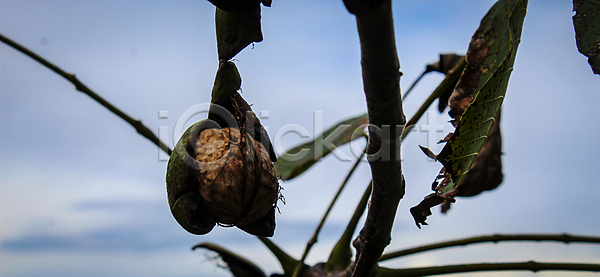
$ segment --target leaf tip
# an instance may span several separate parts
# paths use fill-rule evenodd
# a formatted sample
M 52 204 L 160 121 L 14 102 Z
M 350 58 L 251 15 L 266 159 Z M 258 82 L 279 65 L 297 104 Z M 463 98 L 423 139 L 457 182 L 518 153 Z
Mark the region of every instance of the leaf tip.
M 432 159 L 437 160 L 437 155 L 434 154 L 429 148 L 419 145 L 420 149 L 424 152 L 425 155 Z

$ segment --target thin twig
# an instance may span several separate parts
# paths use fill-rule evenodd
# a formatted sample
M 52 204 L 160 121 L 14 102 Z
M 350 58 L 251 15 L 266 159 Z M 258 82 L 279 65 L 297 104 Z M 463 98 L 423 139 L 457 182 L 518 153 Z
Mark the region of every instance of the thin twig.
M 391 259 L 427 251 L 457 246 L 464 246 L 472 244 L 488 242 L 494 242 L 494 243 L 506 241 L 535 241 L 539 242 L 544 241 L 551 241 L 569 243 L 573 243 L 577 242 L 582 243 L 600 243 L 600 237 L 584 236 L 572 236 L 574 235 L 564 234 L 497 234 L 473 237 L 463 239 L 455 240 L 432 244 L 411 248 L 382 255 L 379 261 L 385 261 Z
M 141 120 L 134 119 L 117 108 L 95 93 L 76 78 L 74 74 L 68 73 L 36 54 L 24 47 L 1 34 L 0 35 L 0 40 L 20 52 L 30 57 L 61 76 L 73 84 L 77 90 L 84 93 L 92 98 L 100 104 L 124 120 L 136 129 L 138 133 L 152 142 L 165 152 L 170 155 L 172 151 L 169 147 L 158 138 L 154 134 L 151 130 L 141 123 Z
M 393 277 L 400 276 L 404 277 L 419 276 L 424 276 L 439 275 L 455 273 L 462 273 L 488 271 L 507 271 L 522 270 L 535 272 L 542 271 L 581 271 L 600 272 L 600 264 L 566 263 L 548 263 L 532 261 L 526 262 L 502 263 L 489 263 L 467 264 L 440 266 L 416 268 L 394 269 L 380 268 L 377 277 Z
M 364 213 L 370 197 L 372 189 L 372 182 L 370 182 L 360 201 L 356 208 L 354 213 L 344 232 L 332 250 L 325 267 L 325 273 L 327 274 L 333 271 L 340 271 L 346 269 L 351 263 L 352 254 L 351 245 L 352 238 L 360 219 Z
M 407 99 L 406 98 L 410 93 L 412 90 L 416 85 L 416 84 L 429 72 L 425 71 L 415 80 L 414 80 L 410 87 L 407 90 L 402 97 L 403 101 Z
M 350 178 L 360 163 L 365 153 L 363 150 L 363 152 L 353 165 L 351 169 L 346 176 L 344 180 L 341 184 L 336 194 L 332 200 L 330 204 L 313 234 L 313 235 L 307 244 L 303 254 L 301 260 L 299 260 L 297 265 L 292 276 L 295 277 L 299 276 L 301 270 L 305 260 L 312 247 L 317 241 L 318 236 L 329 214 L 336 202 L 342 191 L 345 187 Z

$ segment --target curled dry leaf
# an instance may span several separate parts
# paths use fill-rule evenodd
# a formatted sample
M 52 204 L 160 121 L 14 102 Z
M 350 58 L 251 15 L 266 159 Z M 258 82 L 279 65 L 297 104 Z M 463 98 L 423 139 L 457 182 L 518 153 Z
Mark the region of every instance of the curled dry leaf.
M 447 54 L 439 54 L 440 58 L 437 62 L 427 65 L 425 70 L 411 85 L 408 89 L 403 96 L 403 100 L 407 97 L 419 81 L 427 74 L 431 72 L 438 72 L 443 74 L 447 76 L 452 73 L 456 70 L 462 70 L 462 67 L 457 67 L 461 62 L 465 56 L 451 53 Z M 437 96 L 439 99 L 438 109 L 441 114 L 447 106 L 448 100 L 453 91 L 455 86 L 458 81 L 458 77 L 456 80 L 452 82 Z
M 440 60 L 437 62 L 430 64 L 429 63 L 426 67 L 426 71 L 424 72 L 433 72 L 433 71 L 442 73 L 446 75 L 459 64 L 460 60 L 465 56 L 452 53 L 448 53 L 446 54 L 440 54 Z
M 435 63 L 427 65 L 425 72 L 430 72 L 434 71 L 442 73 L 447 76 L 450 72 L 450 71 L 454 69 L 464 57 L 463 55 L 451 54 L 440 54 L 440 60 Z M 440 113 L 444 111 L 448 104 L 448 101 L 453 92 L 455 87 L 458 80 L 454 84 L 450 85 L 447 90 L 442 93 L 439 98 L 438 105 L 438 110 Z
M 600 74 L 600 1 L 595 1 L 573 0 L 573 9 L 576 13 L 572 18 L 575 31 L 575 35 L 578 51 L 590 59 L 587 60 L 595 74 Z
M 250 261 L 224 248 L 214 244 L 208 243 L 204 243 L 196 245 L 191 249 L 194 250 L 201 248 L 206 249 L 214 252 L 218 254 L 231 272 L 234 277 L 266 277 L 266 274 L 256 265 Z
M 422 225 L 428 225 L 426 222 L 427 217 L 432 214 L 431 208 L 440 204 L 445 200 L 434 193 L 433 193 L 426 196 L 418 205 L 411 208 L 410 212 L 413 217 L 418 228 L 420 229 Z

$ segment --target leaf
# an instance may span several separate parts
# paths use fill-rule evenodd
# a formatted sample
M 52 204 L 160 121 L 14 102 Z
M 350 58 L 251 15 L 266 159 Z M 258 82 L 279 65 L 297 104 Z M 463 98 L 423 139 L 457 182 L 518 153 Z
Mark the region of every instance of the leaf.
M 262 143 L 269 153 L 270 158 L 272 162 L 278 161 L 267 132 L 249 105 L 243 98 L 238 91 L 241 87 L 242 79 L 236 66 L 233 62 L 225 60 L 220 60 L 211 95 L 211 103 L 213 104 L 209 112 L 209 119 L 214 121 L 222 127 L 232 127 L 237 128 L 244 126 L 253 139 Z M 235 114 L 241 117 L 245 117 L 244 122 L 236 122 Z
M 437 154 L 436 156 L 429 148 L 419 145 L 420 149 L 424 152 L 425 155 L 434 160 L 438 159 L 437 158 Z
M 427 65 L 425 70 L 411 85 L 402 97 L 404 101 L 406 98 L 419 81 L 421 80 L 423 76 L 431 72 L 438 72 L 443 74 L 447 76 L 448 74 L 452 73 L 454 69 L 458 66 L 464 57 L 463 55 L 459 55 L 450 53 L 452 54 L 439 54 L 440 58 L 437 62 Z M 448 104 L 448 100 L 454 89 L 458 80 L 458 77 L 453 83 L 446 87 L 446 88 L 439 96 L 438 109 L 440 113 L 444 111 Z
M 449 71 L 444 79 L 422 104 L 420 108 L 415 113 L 405 125 L 405 127 L 402 133 L 402 139 L 406 138 L 416 125 L 416 124 L 423 115 L 429 108 L 432 103 L 437 99 L 441 97 L 447 90 L 452 89 L 456 86 L 456 83 L 460 77 L 466 65 L 466 61 L 463 57 L 459 63 L 453 70 Z
M 230 270 L 234 277 L 266 277 L 265 273 L 257 266 L 253 263 L 246 259 L 226 249 L 214 244 L 208 243 L 203 243 L 194 246 L 192 250 L 199 248 L 203 248 L 217 253 L 227 265 L 228 269 Z
M 368 118 L 367 113 L 335 124 L 314 140 L 295 147 L 289 150 L 284 154 L 279 157 L 276 163 L 274 163 L 276 174 L 283 180 L 288 180 L 293 179 L 307 170 L 323 157 L 327 155 L 334 149 L 339 146 L 365 135 L 364 131 L 360 127 L 368 123 Z
M 437 158 L 444 166 L 436 180 L 435 194 L 428 196 L 418 205 L 410 209 L 417 225 L 424 224 L 430 208 L 441 203 L 440 198 L 451 201 L 460 193 L 462 182 L 469 171 L 485 143 L 496 120 L 506 92 L 509 79 L 515 59 L 527 6 L 527 0 L 500 0 L 494 5 L 483 19 L 470 44 L 466 59 L 468 63 L 449 101 L 451 109 L 449 113 L 455 120 L 456 130 L 440 153 Z
M 451 53 L 448 54 L 439 54 L 440 58 L 438 62 L 433 63 L 426 66 L 426 68 L 425 72 L 433 72 L 433 71 L 437 72 L 442 73 L 446 75 L 459 64 L 460 60 L 465 56 Z
M 499 1 L 492 9 L 497 6 L 506 11 L 511 11 L 509 25 L 507 26 L 510 31 L 505 39 L 510 43 L 510 50 L 496 71 L 477 94 L 462 116 L 454 134 L 438 156 L 438 160 L 442 163 L 451 177 L 455 187 L 449 186 L 442 191 L 437 191 L 440 196 L 448 194 L 460 185 L 462 180 L 471 167 L 475 159 L 485 143 L 493 125 L 499 115 L 499 111 L 503 101 L 516 55 L 523 23 L 526 11 L 527 0 L 518 0 L 511 6 L 506 6 L 512 1 Z
M 503 180 L 502 166 L 502 162 L 501 158 L 502 154 L 502 142 L 500 128 L 500 118 L 499 115 L 489 135 L 487 140 L 482 149 L 479 153 L 468 173 L 463 180 L 456 196 L 465 197 L 470 197 L 478 195 L 484 191 L 492 190 L 498 187 Z M 446 200 L 442 205 L 442 212 L 445 213 L 450 209 L 451 201 Z
M 440 61 L 432 66 L 439 64 L 439 68 L 436 71 L 440 72 L 446 75 L 448 75 L 452 69 L 456 67 L 464 57 L 463 55 L 449 54 L 440 55 Z M 438 106 L 438 110 L 441 114 L 448 105 L 448 101 L 450 96 L 451 96 L 455 86 L 457 82 L 453 84 L 445 91 L 442 94 L 439 98 Z
M 239 72 L 236 66 L 233 62 L 225 60 L 219 60 L 219 66 L 216 74 L 214 83 L 213 88 L 211 94 L 211 103 L 220 104 L 228 99 L 238 91 L 241 89 L 242 80 Z
M 428 195 L 416 206 L 411 208 L 410 212 L 413 217 L 418 228 L 421 229 L 421 225 L 428 225 L 426 222 L 427 216 L 432 214 L 430 210 L 433 207 L 443 203 L 444 199 L 436 194 L 437 193 L 433 193 Z
M 261 42 L 263 38 L 261 27 L 260 2 L 255 2 L 252 7 L 239 12 L 231 12 L 223 10 L 217 7 L 215 16 L 216 22 L 216 27 L 217 47 L 219 60 L 230 60 L 251 43 L 256 42 Z
M 575 31 L 575 36 L 578 49 L 580 53 L 588 57 L 588 62 L 595 74 L 600 74 L 600 57 L 598 56 L 600 53 L 600 1 L 596 0 L 573 0 L 573 9 L 576 13 L 572 18 Z
M 273 254 L 279 262 L 284 272 L 284 276 L 292 276 L 294 272 L 295 268 L 299 261 L 293 258 L 269 239 L 264 237 L 258 237 L 258 238 Z M 309 267 L 303 263 L 303 270 L 305 270 Z
M 457 84 L 455 89 L 449 100 L 451 109 L 449 113 L 452 118 L 459 118 L 473 98 L 479 92 L 492 76 L 505 61 L 514 47 L 513 54 L 516 54 L 516 47 L 520 38 L 524 15 L 527 0 L 500 0 L 491 8 L 481 22 L 480 26 L 473 36 L 466 57 L 467 65 Z
M 499 117 L 489 135 L 487 140 L 468 173 L 462 182 L 456 196 L 469 197 L 477 195 L 484 191 L 492 190 L 498 187 L 503 180 L 501 154 L 501 135 L 499 127 Z M 421 225 L 428 225 L 425 221 L 427 217 L 432 214 L 430 209 L 435 206 L 442 204 L 442 213 L 446 213 L 450 208 L 451 204 L 454 203 L 454 199 L 445 199 L 439 196 L 435 192 L 427 196 L 416 206 L 410 209 L 410 211 L 418 228 Z M 432 190 L 436 190 L 442 180 L 446 180 L 445 169 L 443 171 L 434 182 L 432 186 Z M 425 153 L 424 147 L 421 148 Z

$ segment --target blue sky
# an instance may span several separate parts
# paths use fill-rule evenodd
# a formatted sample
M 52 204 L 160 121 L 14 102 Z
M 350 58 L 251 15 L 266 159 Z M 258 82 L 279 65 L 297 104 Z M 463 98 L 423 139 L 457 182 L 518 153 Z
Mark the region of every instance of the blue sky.
M 83 94 L 74 90 L 72 85 L 29 58 L 2 44 L 0 57 L 0 276 L 229 276 L 203 253 L 189 251 L 194 244 L 207 241 L 220 244 L 248 257 L 269 273 L 280 271 L 277 262 L 258 240 L 234 228 L 217 228 L 204 237 L 187 234 L 172 218 L 167 205 L 164 179 L 166 163 L 158 161 L 158 149 L 136 133 L 134 129 Z M 467 199 L 459 199 L 447 216 L 436 210 L 422 230 L 416 228 L 408 210 L 426 196 L 441 165 L 428 161 L 416 146 L 427 144 L 427 134 L 416 131 L 403 144 L 403 168 L 407 181 L 406 195 L 398 209 L 390 250 L 466 236 L 502 232 L 567 233 L 597 235 L 600 229 L 597 178 L 600 128 L 597 124 L 600 76 L 594 76 L 584 57 L 576 51 L 571 16 L 572 2 L 531 0 L 502 116 L 505 181 L 496 191 Z M 0 32 L 72 73 L 107 100 L 156 131 L 163 125 L 171 132 L 181 114 L 194 105 L 208 102 L 217 64 L 213 6 L 207 1 L 0 1 Z M 314 135 L 314 111 L 322 111 L 322 124 L 326 127 L 338 121 L 365 112 L 360 72 L 359 47 L 354 18 L 346 12 L 341 1 L 274 1 L 273 7 L 262 9 L 264 41 L 242 51 L 235 60 L 243 79 L 243 95 L 256 112 L 268 111 L 268 118 L 262 120 L 273 138 L 277 132 L 294 123 Z M 404 89 L 442 52 L 464 53 L 481 18 L 495 1 L 427 1 L 394 1 L 396 33 Z M 329 156 L 300 178 L 283 183 L 286 204 L 281 206 L 274 241 L 297 258 L 351 164 Z M 506 244 L 467 247 L 416 256 L 384 264 L 393 267 L 488 261 L 599 261 L 600 250 L 597 246 L 550 244 Z M 325 260 L 334 242 L 342 232 L 370 177 L 368 165 L 362 164 L 344 192 L 307 261 L 313 263 Z M 443 78 L 434 73 L 425 78 L 403 105 L 409 117 Z M 446 114 L 430 114 L 445 131 L 433 134 L 440 138 L 452 130 Z M 285 148 L 305 141 L 291 133 L 281 139 Z M 488 276 L 531 276 L 513 272 Z M 536 276 L 564 276 L 564 273 L 541 273 Z M 158 111 L 168 111 L 167 119 L 158 119 Z M 429 146 L 438 152 L 441 146 Z M 340 150 L 350 155 L 347 147 Z

